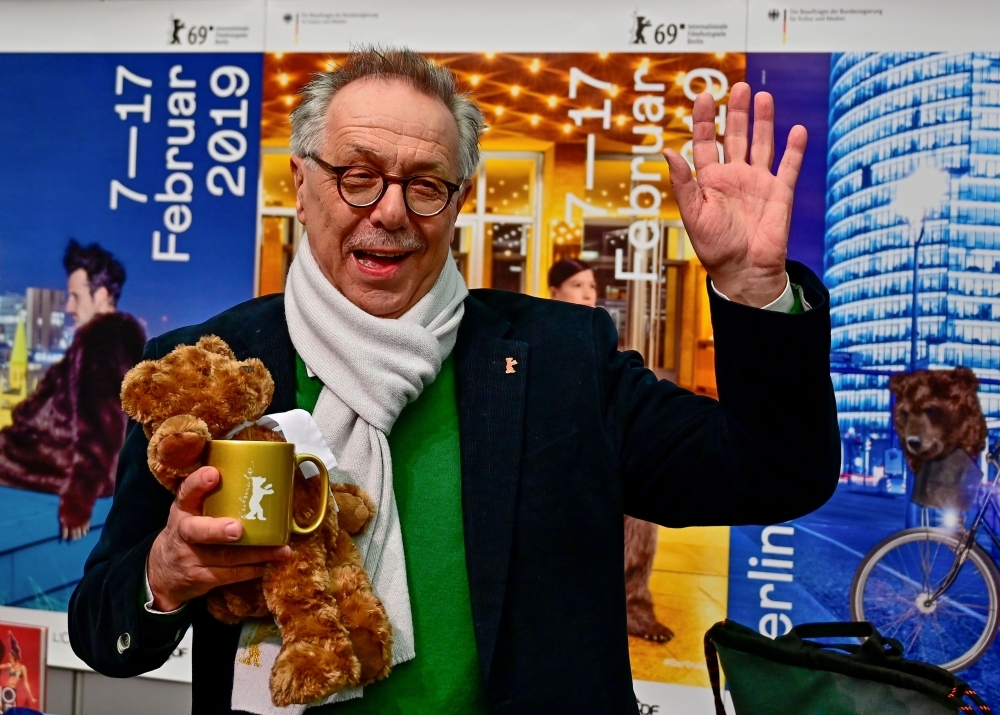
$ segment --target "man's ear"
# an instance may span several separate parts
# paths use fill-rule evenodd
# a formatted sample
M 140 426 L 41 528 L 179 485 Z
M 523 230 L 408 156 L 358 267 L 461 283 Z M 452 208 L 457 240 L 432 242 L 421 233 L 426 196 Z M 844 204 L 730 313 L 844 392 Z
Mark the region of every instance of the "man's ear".
M 458 193 L 458 197 L 456 201 L 456 213 L 460 213 L 473 188 L 473 183 L 471 179 L 467 179 L 463 184 Z
M 115 311 L 115 303 L 106 287 L 102 286 L 93 291 L 92 295 L 97 313 L 102 314 Z
M 290 158 L 290 167 L 292 171 L 294 183 L 296 191 L 296 209 L 298 221 L 305 226 L 305 211 L 303 197 L 305 189 L 305 173 L 308 169 L 305 158 L 292 155 Z

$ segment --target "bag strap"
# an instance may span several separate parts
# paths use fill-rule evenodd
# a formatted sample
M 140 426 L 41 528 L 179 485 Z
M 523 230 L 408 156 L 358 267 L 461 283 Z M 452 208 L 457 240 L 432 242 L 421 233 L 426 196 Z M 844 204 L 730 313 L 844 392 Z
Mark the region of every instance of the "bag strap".
M 849 644 L 815 644 L 821 647 L 830 647 L 858 653 L 865 660 L 883 662 L 890 657 L 903 657 L 904 648 L 898 640 L 882 636 L 874 626 L 867 622 L 828 622 L 802 624 L 791 629 L 789 633 L 776 639 L 781 640 L 801 641 L 807 638 L 835 638 L 839 637 L 856 638 L 865 638 L 864 642 L 860 647 Z
M 791 633 L 795 634 L 800 638 L 835 637 L 870 637 L 873 633 L 877 633 L 871 624 L 867 622 L 848 621 L 850 622 L 825 622 L 800 624 L 791 629 Z
M 993 711 L 982 699 L 976 691 L 966 685 L 963 693 L 960 688 L 955 688 L 952 692 L 949 697 L 954 699 L 960 704 L 958 709 L 960 713 L 974 713 L 973 707 L 968 705 L 963 701 L 967 698 L 973 702 L 981 715 L 992 715 Z
M 716 715 L 726 715 L 726 712 L 721 694 L 720 667 L 717 651 L 711 638 L 712 628 L 704 635 L 704 647 L 706 662 L 715 703 Z M 725 619 L 718 625 L 723 626 L 727 623 Z

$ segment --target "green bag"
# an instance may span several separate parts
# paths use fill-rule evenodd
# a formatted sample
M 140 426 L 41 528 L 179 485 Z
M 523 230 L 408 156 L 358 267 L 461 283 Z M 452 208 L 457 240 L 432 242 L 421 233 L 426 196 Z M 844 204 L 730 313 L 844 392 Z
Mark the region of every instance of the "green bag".
M 966 683 L 951 673 L 934 665 L 904 659 L 902 645 L 894 639 L 883 638 L 870 623 L 860 622 L 804 624 L 773 640 L 735 622 L 723 621 L 710 628 L 705 637 L 705 652 L 718 715 L 726 715 L 720 690 L 719 661 L 725 674 L 737 715 L 955 715 L 959 713 L 991 713 L 990 709 Z M 813 642 L 807 638 L 864 638 L 863 644 L 829 644 Z

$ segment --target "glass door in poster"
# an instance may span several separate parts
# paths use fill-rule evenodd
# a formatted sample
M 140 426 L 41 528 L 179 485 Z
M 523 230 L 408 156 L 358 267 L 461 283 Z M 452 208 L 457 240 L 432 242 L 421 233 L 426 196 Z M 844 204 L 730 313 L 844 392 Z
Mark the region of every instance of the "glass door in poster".
M 685 278 L 688 262 L 683 259 L 686 236 L 681 221 L 663 220 L 658 222 L 659 240 L 639 258 L 643 263 L 643 272 L 656 276 L 656 280 L 629 280 L 617 277 L 616 254 L 620 249 L 623 255 L 622 264 L 630 270 L 635 267 L 636 248 L 628 241 L 629 219 L 609 217 L 597 217 L 584 219 L 582 257 L 593 266 L 598 285 L 598 305 L 606 309 L 615 323 L 623 347 L 640 351 L 648 365 L 661 376 L 677 382 L 681 356 L 682 320 L 684 314 Z
M 527 280 L 529 268 L 537 273 L 541 260 L 541 249 L 534 237 L 538 235 L 541 217 L 542 174 L 543 154 L 538 152 L 511 152 L 485 151 L 474 180 L 473 189 L 457 221 L 458 245 L 453 246 L 456 257 L 467 256 L 464 273 L 470 288 L 483 287 L 534 293 Z
M 290 150 L 286 147 L 263 146 L 262 150 L 260 202 L 259 209 L 261 220 L 258 228 L 257 275 L 257 295 L 279 293 L 284 290 L 285 278 L 304 231 L 296 216 L 294 182 L 289 168 Z

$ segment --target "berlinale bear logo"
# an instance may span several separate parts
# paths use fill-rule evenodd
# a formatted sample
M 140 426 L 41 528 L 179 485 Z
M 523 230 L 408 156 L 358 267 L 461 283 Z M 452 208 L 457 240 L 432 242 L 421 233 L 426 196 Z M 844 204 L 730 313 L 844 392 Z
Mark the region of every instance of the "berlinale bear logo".
M 266 520 L 262 504 L 263 497 L 274 493 L 273 486 L 265 483 L 267 477 L 252 476 L 252 492 L 249 503 L 247 514 L 243 517 L 248 520 Z
M 644 16 L 635 14 L 633 17 L 634 21 L 631 32 L 630 44 L 646 44 L 645 31 L 652 26 L 652 22 Z
M 636 45 L 642 44 L 671 45 L 676 41 L 679 35 L 677 31 L 686 29 L 686 23 L 658 23 L 654 29 L 655 20 L 644 15 L 640 15 L 636 12 L 632 16 L 633 21 L 629 33 L 629 44 Z M 650 35 L 645 34 L 650 30 Z
M 171 18 L 173 23 L 171 44 L 181 44 L 181 39 L 179 35 L 180 31 L 186 27 L 185 23 L 181 19 L 175 18 Z

